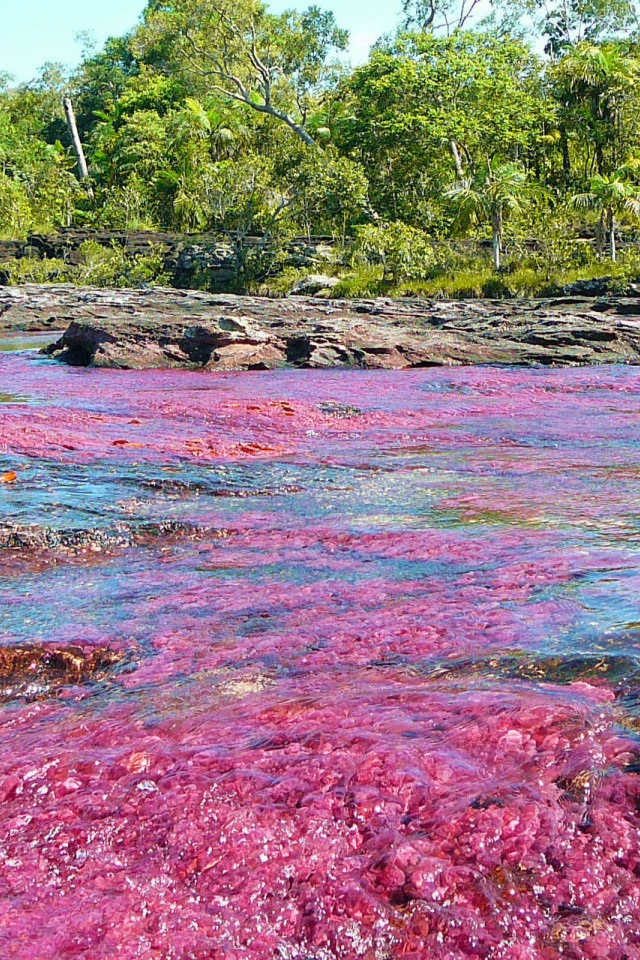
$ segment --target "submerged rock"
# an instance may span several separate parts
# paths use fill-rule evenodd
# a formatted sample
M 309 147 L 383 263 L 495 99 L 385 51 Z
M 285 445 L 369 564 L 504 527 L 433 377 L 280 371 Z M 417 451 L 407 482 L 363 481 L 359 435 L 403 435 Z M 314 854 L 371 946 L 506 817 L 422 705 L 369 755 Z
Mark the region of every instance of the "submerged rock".
M 0 646 L 0 702 L 17 699 L 38 700 L 53 696 L 65 685 L 83 683 L 105 679 L 109 674 L 124 658 L 122 653 L 105 647 L 96 648 L 86 651 L 78 646 L 21 645 L 11 646 Z
M 45 526 L 0 522 L 0 551 L 14 551 L 32 555 L 53 554 L 74 555 L 92 552 L 112 551 L 165 539 L 223 539 L 231 535 L 229 530 L 214 529 L 187 522 L 170 520 L 159 522 L 142 522 L 136 523 L 119 521 L 109 527 L 89 528 L 69 528 L 61 529 Z

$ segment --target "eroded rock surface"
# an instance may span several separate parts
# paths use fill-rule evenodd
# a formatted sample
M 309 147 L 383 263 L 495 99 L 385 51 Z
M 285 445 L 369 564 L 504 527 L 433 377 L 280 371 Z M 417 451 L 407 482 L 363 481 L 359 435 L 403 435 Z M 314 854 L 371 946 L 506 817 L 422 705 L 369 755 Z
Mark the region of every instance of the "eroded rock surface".
M 640 298 L 589 299 L 576 297 L 534 301 L 445 301 L 373 299 L 348 301 L 302 297 L 281 300 L 155 288 L 148 290 L 99 290 L 61 286 L 0 288 L 0 326 L 6 329 L 68 329 L 48 351 L 69 364 L 127 368 L 186 367 L 226 370 L 270 369 L 282 366 L 311 367 L 353 366 L 395 369 L 410 367 L 488 363 L 563 365 L 640 362 Z
M 58 529 L 48 526 L 31 525 L 11 522 L 0 522 L 0 559 L 3 551 L 16 551 L 25 555 L 35 555 L 41 557 L 48 554 L 67 556 L 81 555 L 90 552 L 110 552 L 135 546 L 169 540 L 182 539 L 199 540 L 203 539 L 212 540 L 225 539 L 231 535 L 230 530 L 213 528 L 186 522 L 169 520 L 160 522 L 145 522 L 133 523 L 120 521 L 106 528 L 72 528 Z
M 64 685 L 104 680 L 123 659 L 123 653 L 104 647 L 95 648 L 88 651 L 79 646 L 41 645 L 0 646 L 0 703 L 16 699 L 39 700 L 55 696 Z

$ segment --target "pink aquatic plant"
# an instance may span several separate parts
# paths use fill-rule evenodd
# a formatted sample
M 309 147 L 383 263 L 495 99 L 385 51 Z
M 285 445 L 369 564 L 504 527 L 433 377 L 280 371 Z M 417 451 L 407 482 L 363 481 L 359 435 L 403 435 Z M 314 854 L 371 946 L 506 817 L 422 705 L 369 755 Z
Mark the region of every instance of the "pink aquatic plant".
M 112 650 L 109 668 L 62 683 L 21 685 L 0 672 L 0 956 L 20 960 L 497 960 L 633 960 L 640 958 L 639 539 L 640 372 L 632 369 L 356 371 L 219 374 L 74 370 L 19 354 L 0 355 L 0 470 L 17 476 L 0 487 L 0 649 L 74 650 L 82 663 L 92 663 L 92 651 Z

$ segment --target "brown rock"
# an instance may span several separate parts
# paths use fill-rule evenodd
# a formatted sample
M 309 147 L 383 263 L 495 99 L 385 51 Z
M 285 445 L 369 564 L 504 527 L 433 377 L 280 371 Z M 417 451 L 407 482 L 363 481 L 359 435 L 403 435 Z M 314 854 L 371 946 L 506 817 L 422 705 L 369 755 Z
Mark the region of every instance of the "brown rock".
M 67 286 L 0 288 L 0 329 L 68 329 L 48 353 L 69 364 L 127 368 L 188 367 L 211 370 L 278 368 L 284 364 L 300 367 L 351 366 L 394 369 L 425 366 L 470 364 L 567 365 L 640 362 L 640 299 L 612 298 L 596 302 L 576 298 L 530 301 L 444 301 L 379 299 L 346 301 L 301 297 L 278 300 L 156 288 L 148 290 L 97 290 Z
M 106 679 L 109 674 L 123 659 L 123 654 L 104 647 L 95 648 L 86 653 L 80 646 L 16 645 L 12 646 L 0 646 L 0 702 L 15 699 L 38 700 L 53 696 L 65 685 Z

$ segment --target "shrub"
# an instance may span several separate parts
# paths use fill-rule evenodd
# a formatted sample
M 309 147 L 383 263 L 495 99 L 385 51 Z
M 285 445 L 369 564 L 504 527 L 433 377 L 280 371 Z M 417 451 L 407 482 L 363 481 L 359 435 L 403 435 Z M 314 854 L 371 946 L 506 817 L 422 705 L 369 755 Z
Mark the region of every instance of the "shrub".
M 9 285 L 18 286 L 29 283 L 38 284 L 69 283 L 73 281 L 73 269 L 61 259 L 39 259 L 34 257 L 13 258 L 1 265 L 2 273 Z
M 74 274 L 74 282 L 81 285 L 104 287 L 134 287 L 147 284 L 165 284 L 169 282 L 169 276 L 164 271 L 164 261 L 162 249 L 158 247 L 152 248 L 149 254 L 129 255 L 122 246 L 105 247 L 94 241 L 84 241 L 80 248 L 80 262 Z
M 371 265 L 381 265 L 383 269 L 383 280 L 387 282 L 425 278 L 434 264 L 435 258 L 432 244 L 424 232 L 399 221 L 395 221 L 382 226 L 367 225 L 358 230 L 354 249 L 356 257 Z

